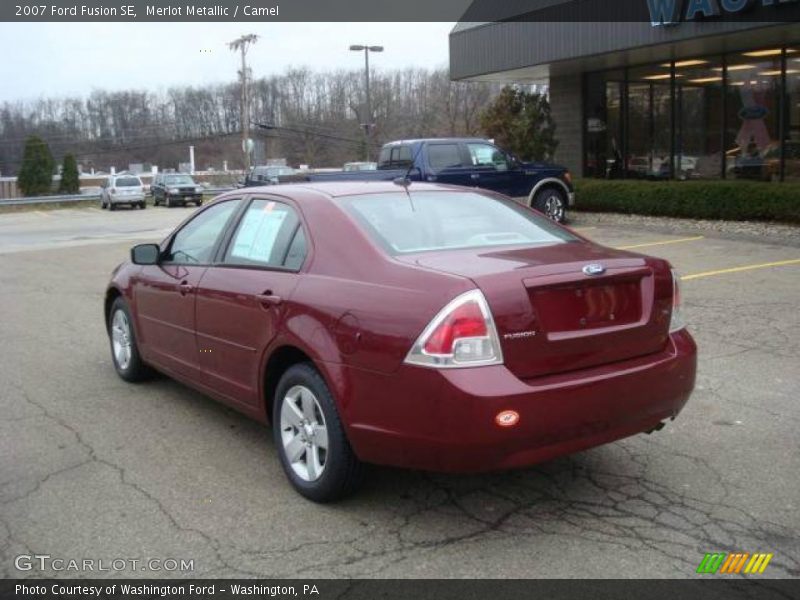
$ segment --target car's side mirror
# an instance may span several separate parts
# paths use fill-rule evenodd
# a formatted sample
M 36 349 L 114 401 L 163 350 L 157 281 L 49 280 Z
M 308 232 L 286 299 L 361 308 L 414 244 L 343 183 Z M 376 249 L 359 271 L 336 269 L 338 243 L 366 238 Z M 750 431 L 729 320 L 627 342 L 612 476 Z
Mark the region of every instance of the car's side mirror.
M 160 248 L 158 244 L 141 244 L 134 246 L 131 250 L 131 259 L 134 264 L 139 265 L 154 265 L 158 264 L 160 253 Z

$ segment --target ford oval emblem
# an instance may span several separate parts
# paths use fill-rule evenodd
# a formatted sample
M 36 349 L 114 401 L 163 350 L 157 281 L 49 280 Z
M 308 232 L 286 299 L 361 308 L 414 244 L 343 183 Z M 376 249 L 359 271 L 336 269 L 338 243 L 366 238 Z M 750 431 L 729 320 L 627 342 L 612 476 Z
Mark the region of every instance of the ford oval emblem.
M 603 274 L 606 272 L 606 268 L 600 264 L 591 264 L 584 267 L 583 270 L 584 274 L 591 276 L 598 276 Z
M 759 120 L 763 119 L 767 117 L 770 111 L 765 107 L 759 105 L 743 107 L 739 112 L 739 117 L 743 120 Z

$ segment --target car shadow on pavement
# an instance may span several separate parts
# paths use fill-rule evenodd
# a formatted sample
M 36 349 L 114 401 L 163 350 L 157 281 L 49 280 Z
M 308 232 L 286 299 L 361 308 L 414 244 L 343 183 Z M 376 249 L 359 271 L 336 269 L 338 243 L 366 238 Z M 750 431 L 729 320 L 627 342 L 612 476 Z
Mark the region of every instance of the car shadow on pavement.
M 303 514 L 336 516 L 347 522 L 358 521 L 364 526 L 364 538 L 352 538 L 352 531 L 341 531 L 341 536 L 361 560 L 372 562 L 417 551 L 492 539 L 531 544 L 563 544 L 565 540 L 633 554 L 644 553 L 675 576 L 691 576 L 704 552 L 722 548 L 769 548 L 786 537 L 783 528 L 758 515 L 749 513 L 726 500 L 732 492 L 723 475 L 707 461 L 676 448 L 654 436 L 641 435 L 523 470 L 473 475 L 445 475 L 374 466 L 369 467 L 364 485 L 354 496 L 332 505 L 318 505 L 298 498 Z M 264 498 L 294 494 L 281 472 L 271 433 L 266 427 L 166 378 L 149 384 L 169 391 L 170 401 L 196 406 L 212 428 L 226 428 L 232 445 L 243 445 L 265 462 L 268 476 L 259 483 Z M 783 553 L 774 557 L 771 569 L 786 576 L 800 576 L 800 556 Z M 346 563 L 345 557 L 331 557 L 331 569 Z M 689 488 L 685 481 L 703 482 Z

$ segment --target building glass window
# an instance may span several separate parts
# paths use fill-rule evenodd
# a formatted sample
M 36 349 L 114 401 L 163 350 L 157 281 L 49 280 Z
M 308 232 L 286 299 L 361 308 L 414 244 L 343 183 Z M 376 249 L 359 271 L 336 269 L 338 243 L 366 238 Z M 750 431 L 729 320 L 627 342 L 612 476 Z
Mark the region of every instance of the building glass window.
M 726 140 L 728 144 L 726 171 L 730 178 L 768 181 L 780 179 L 780 158 L 781 154 L 779 130 L 780 116 L 780 90 L 782 78 L 781 49 L 774 49 L 733 54 L 728 56 L 727 83 Z
M 784 158 L 785 164 L 784 171 L 785 181 L 800 181 L 800 47 L 787 48 L 786 59 L 786 88 L 784 126 Z
M 725 55 L 683 59 L 614 71 L 587 74 L 585 81 L 585 143 L 584 176 L 600 178 L 663 179 L 745 179 L 765 181 L 800 180 L 800 46 L 744 51 Z
M 671 178 L 671 90 L 670 63 L 665 63 L 631 69 L 628 78 L 628 108 L 627 165 L 626 176 L 630 178 Z
M 615 178 L 620 176 L 623 166 L 622 123 L 622 99 L 624 80 L 624 71 L 610 71 L 612 72 L 593 73 L 588 76 L 586 81 L 587 91 L 585 111 L 586 117 L 586 143 L 585 176 L 596 178 Z
M 722 175 L 723 145 L 721 115 L 723 111 L 723 69 L 721 57 L 680 61 L 675 62 L 676 110 L 675 141 L 675 178 L 683 180 L 694 179 L 719 179 Z

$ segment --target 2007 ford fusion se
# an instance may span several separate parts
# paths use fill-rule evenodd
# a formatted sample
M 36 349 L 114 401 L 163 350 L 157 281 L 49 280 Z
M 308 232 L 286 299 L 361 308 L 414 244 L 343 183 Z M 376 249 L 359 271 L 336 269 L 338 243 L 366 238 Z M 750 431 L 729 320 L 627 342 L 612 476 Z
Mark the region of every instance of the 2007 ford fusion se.
M 123 380 L 138 381 L 157 369 L 271 426 L 280 460 L 291 484 L 303 495 L 320 503 L 340 498 L 356 489 L 366 463 L 447 472 L 478 472 L 523 467 L 663 426 L 678 414 L 690 396 L 695 381 L 696 345 L 681 321 L 679 281 L 668 261 L 602 247 L 501 195 L 464 188 L 401 181 L 303 184 L 236 190 L 197 211 L 160 244 L 134 246 L 131 259 L 116 269 L 106 293 L 105 311 L 114 365 Z

